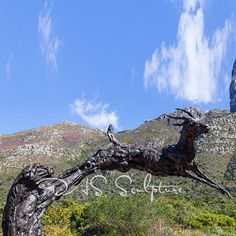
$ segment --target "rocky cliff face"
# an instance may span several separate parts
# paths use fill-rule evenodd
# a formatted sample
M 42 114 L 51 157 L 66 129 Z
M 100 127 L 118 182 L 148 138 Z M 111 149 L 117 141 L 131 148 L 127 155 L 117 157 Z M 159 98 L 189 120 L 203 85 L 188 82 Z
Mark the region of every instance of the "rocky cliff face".
M 236 112 L 236 60 L 235 60 L 232 71 L 232 80 L 230 86 L 230 111 L 232 112 Z
M 207 124 L 211 127 L 210 132 L 206 135 L 203 136 L 197 141 L 198 145 L 198 149 L 202 152 L 209 152 L 213 154 L 227 154 L 227 153 L 232 155 L 236 150 L 236 113 L 232 113 L 228 111 L 215 109 L 205 113 L 205 117 L 204 119 Z

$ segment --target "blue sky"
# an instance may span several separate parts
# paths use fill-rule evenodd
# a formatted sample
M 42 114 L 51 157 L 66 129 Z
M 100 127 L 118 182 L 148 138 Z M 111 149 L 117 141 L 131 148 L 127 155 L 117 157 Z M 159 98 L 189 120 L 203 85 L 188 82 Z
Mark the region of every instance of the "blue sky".
M 104 128 L 110 122 L 119 130 L 135 128 L 146 120 L 157 117 L 162 113 L 173 111 L 175 107 L 196 106 L 204 110 L 215 108 L 229 109 L 229 98 L 228 89 L 233 61 L 236 57 L 236 0 L 219 1 L 209 0 L 190 0 L 186 1 L 174 0 L 148 0 L 111 1 L 107 0 L 95 1 L 33 1 L 29 0 L 15 1 L 0 0 L 0 27 L 1 31 L 0 46 L 0 133 L 5 134 L 69 120 L 92 127 Z

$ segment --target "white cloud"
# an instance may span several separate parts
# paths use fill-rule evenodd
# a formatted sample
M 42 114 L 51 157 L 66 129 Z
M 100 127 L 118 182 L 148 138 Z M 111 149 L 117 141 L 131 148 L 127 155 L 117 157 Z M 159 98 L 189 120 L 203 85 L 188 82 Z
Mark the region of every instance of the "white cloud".
M 10 53 L 8 57 L 8 59 L 6 63 L 5 68 L 6 79 L 9 80 L 11 75 L 11 71 L 12 65 L 13 55 Z
M 114 112 L 108 112 L 109 104 L 104 104 L 100 102 L 98 103 L 92 103 L 83 99 L 76 99 L 72 105 L 71 104 L 72 112 L 76 114 L 90 126 L 104 130 L 108 127 L 109 124 L 112 124 L 115 129 L 118 129 L 118 119 L 119 119 L 116 113 Z
M 184 0 L 183 3 L 183 9 L 187 11 L 190 11 L 193 10 L 193 12 L 198 4 L 202 7 L 204 2 L 204 0 Z
M 51 65 L 56 71 L 57 67 L 57 60 L 56 56 L 60 45 L 60 40 L 58 36 L 54 33 L 52 22 L 51 12 L 51 8 L 45 2 L 44 7 L 43 11 L 39 14 L 38 27 L 38 32 L 40 36 L 40 44 L 41 50 L 43 54 L 46 58 L 47 63 Z
M 217 86 L 222 67 L 222 61 L 226 53 L 228 39 L 233 28 L 233 24 L 231 20 L 226 20 L 223 28 L 216 30 L 211 38 L 205 37 L 204 26 L 203 0 L 184 0 L 183 9 L 179 22 L 177 36 L 177 41 L 174 45 L 167 46 L 163 42 L 160 50 L 156 49 L 150 60 L 145 61 L 144 82 L 145 89 L 146 88 L 155 86 L 159 92 L 165 90 L 171 93 L 177 98 L 184 99 L 193 102 L 202 102 L 206 103 L 214 101 L 217 96 Z

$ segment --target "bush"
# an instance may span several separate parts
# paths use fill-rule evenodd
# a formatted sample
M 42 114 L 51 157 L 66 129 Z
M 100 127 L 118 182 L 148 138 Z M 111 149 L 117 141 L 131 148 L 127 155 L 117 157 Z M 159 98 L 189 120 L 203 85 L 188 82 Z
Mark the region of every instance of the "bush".
M 53 205 L 48 208 L 43 218 L 42 223 L 44 226 L 45 224 L 44 230 L 45 232 L 49 232 L 52 228 L 56 230 L 54 231 L 59 233 L 54 235 L 64 235 L 64 231 L 65 233 L 67 232 L 69 236 L 72 232 L 76 232 L 77 228 L 80 226 L 83 212 L 86 205 L 79 204 L 72 200 L 67 200 L 57 205 Z
M 66 227 L 61 227 L 57 225 L 46 225 L 44 228 L 44 234 L 42 235 L 49 236 L 73 236 L 73 235 L 70 230 Z
M 88 206 L 84 213 L 84 228 L 82 231 L 82 233 L 87 235 L 86 231 L 87 232 L 94 228 L 103 232 L 104 233 L 116 233 L 116 235 L 128 235 L 137 234 L 146 229 L 155 219 L 154 215 L 155 209 L 151 207 L 152 203 L 151 203 L 149 198 L 124 197 L 116 196 L 110 197 L 102 196 Z
M 194 219 L 190 222 L 190 226 L 194 227 L 192 228 L 204 229 L 202 230 L 212 229 L 216 229 L 220 228 L 225 229 L 235 229 L 236 225 L 236 221 L 231 217 L 224 215 L 211 213 L 209 212 L 201 212 L 197 215 L 196 215 Z
M 118 235 L 141 235 L 145 236 L 152 235 L 153 232 L 158 235 L 175 235 L 179 236 L 196 235 L 205 235 L 204 232 L 212 234 L 218 230 L 222 234 L 232 236 L 236 231 L 236 212 L 235 201 L 219 196 L 207 200 L 202 197 L 201 202 L 189 199 L 179 196 L 158 196 L 155 201 L 151 202 L 149 194 L 139 194 L 128 197 L 122 197 L 118 195 L 102 196 L 86 203 L 79 203 L 73 200 L 67 200 L 59 204 L 51 206 L 47 211 L 43 219 L 44 229 L 45 232 L 50 232 L 51 228 L 56 230 L 52 231 L 57 235 L 84 235 L 82 236 L 97 235 L 111 236 Z

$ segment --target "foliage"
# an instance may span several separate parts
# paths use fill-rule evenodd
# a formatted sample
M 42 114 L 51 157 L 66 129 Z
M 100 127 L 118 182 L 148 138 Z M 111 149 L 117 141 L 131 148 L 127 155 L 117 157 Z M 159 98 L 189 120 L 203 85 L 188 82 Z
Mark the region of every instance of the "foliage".
M 44 226 L 45 224 L 45 233 L 50 231 L 51 228 L 56 229 L 52 232 L 54 232 L 55 236 L 64 235 L 72 235 L 72 232 L 80 225 L 81 221 L 82 214 L 86 205 L 86 204 L 83 205 L 76 202 L 70 199 L 63 202 L 59 205 L 53 205 L 49 207 L 44 216 L 42 222 Z
M 232 229 L 236 227 L 236 221 L 231 217 L 224 215 L 220 214 L 216 214 L 207 212 L 200 212 L 199 214 L 194 217 L 194 219 L 190 221 L 190 226 L 195 227 L 193 228 L 205 229 L 210 228 L 208 229 L 226 228 L 232 228 Z
M 61 227 L 57 225 L 46 225 L 44 228 L 44 235 L 47 236 L 73 236 L 73 235 L 70 230 L 66 227 L 62 227 L 61 225 Z
M 235 152 L 232 157 L 230 162 L 228 163 L 225 174 L 225 178 L 229 180 L 233 180 L 233 182 L 236 178 L 236 152 Z
M 127 235 L 133 233 L 137 233 L 144 230 L 148 226 L 157 219 L 154 214 L 155 213 L 155 209 L 151 207 L 150 199 L 146 196 L 140 197 L 126 197 L 114 196 L 110 197 L 104 196 L 95 201 L 89 205 L 84 214 L 85 219 L 84 223 L 88 226 L 93 227 L 94 221 L 98 225 L 102 226 L 104 231 L 108 230 L 117 233 L 115 234 Z
M 117 235 L 140 235 L 147 236 L 151 235 L 180 236 L 201 236 L 217 234 L 228 236 L 236 235 L 236 204 L 234 200 L 230 200 L 226 198 L 217 196 L 207 200 L 201 197 L 201 202 L 197 201 L 200 199 L 188 199 L 178 196 L 158 196 L 155 201 L 151 202 L 149 194 L 140 194 L 127 197 L 122 197 L 118 195 L 112 195 L 108 196 L 104 195 L 92 201 L 79 203 L 71 199 L 65 201 L 60 204 L 51 206 L 46 213 L 43 220 L 45 235 L 52 229 L 55 236 L 60 235 L 81 235 L 85 236 L 90 235 L 108 235 L 112 236 Z

